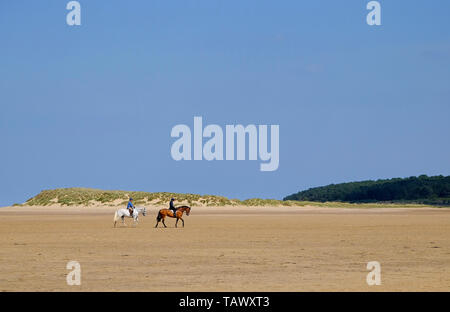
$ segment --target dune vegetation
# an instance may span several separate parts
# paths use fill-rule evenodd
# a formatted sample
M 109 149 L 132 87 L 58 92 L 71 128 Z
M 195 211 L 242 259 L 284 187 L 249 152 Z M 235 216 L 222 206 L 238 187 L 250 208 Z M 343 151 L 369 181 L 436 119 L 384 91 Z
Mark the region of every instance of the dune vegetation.
M 34 206 L 44 206 L 56 204 L 70 206 L 87 206 L 99 204 L 104 204 L 125 205 L 129 197 L 133 198 L 136 205 L 144 204 L 163 205 L 167 205 L 171 198 L 176 198 L 178 204 L 184 204 L 200 206 L 235 206 L 239 205 L 252 206 L 272 206 L 276 205 L 291 206 L 294 202 L 269 199 L 250 199 L 246 200 L 230 199 L 222 196 L 210 195 L 188 194 L 164 192 L 121 191 L 111 190 L 104 190 L 85 188 L 60 188 L 62 189 L 45 190 L 26 201 L 23 205 Z

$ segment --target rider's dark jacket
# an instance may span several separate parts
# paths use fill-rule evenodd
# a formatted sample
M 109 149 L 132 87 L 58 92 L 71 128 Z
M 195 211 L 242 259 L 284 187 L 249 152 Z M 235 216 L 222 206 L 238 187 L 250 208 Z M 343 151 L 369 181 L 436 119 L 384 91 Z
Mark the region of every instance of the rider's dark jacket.
M 174 205 L 173 200 L 171 200 L 170 203 L 170 208 L 168 209 L 175 210 L 176 209 Z

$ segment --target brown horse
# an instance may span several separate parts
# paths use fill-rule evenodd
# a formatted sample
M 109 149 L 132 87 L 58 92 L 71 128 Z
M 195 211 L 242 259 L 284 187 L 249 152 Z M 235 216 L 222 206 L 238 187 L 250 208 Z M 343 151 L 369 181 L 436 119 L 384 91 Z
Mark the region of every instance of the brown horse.
M 157 218 L 156 217 L 157 222 L 155 226 L 155 228 L 158 226 L 159 222 L 162 222 L 165 228 L 166 226 L 164 221 L 165 217 L 169 217 L 176 218 L 175 228 L 180 218 L 181 220 L 184 228 L 184 221 L 182 217 L 183 213 L 186 212 L 186 215 L 189 216 L 191 209 L 189 206 L 181 206 L 177 208 L 175 215 L 172 210 L 168 209 L 163 209 L 159 210 Z

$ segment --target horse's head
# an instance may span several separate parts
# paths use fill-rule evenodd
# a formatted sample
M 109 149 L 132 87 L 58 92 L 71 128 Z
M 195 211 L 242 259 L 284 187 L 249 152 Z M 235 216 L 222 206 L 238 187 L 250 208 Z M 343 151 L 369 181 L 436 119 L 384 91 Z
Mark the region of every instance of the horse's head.
M 146 208 L 144 207 L 136 207 L 138 212 L 139 214 L 139 212 L 142 213 L 143 216 L 146 216 Z
M 185 212 L 187 216 L 189 216 L 191 209 L 189 206 L 179 206 L 181 207 L 177 207 L 179 211 Z

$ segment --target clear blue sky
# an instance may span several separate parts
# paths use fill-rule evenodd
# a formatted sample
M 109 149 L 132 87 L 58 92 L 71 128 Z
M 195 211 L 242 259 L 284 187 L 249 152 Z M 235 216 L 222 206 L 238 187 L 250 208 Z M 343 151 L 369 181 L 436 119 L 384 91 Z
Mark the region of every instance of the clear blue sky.
M 0 206 L 24 201 L 44 189 L 75 186 L 112 189 L 214 194 L 243 199 L 252 197 L 279 198 L 309 187 L 348 181 L 420 175 L 450 175 L 450 1 L 382 1 L 382 27 L 370 27 L 366 23 L 366 0 L 316 1 L 106 1 L 80 0 L 82 8 L 82 26 L 73 28 L 66 24 L 66 1 L 34 1 L 2 0 L 0 6 Z M 280 167 L 274 172 L 259 172 L 259 161 L 173 161 L 170 154 L 172 126 L 183 123 L 192 124 L 194 116 L 203 116 L 204 123 L 227 124 L 280 124 Z

